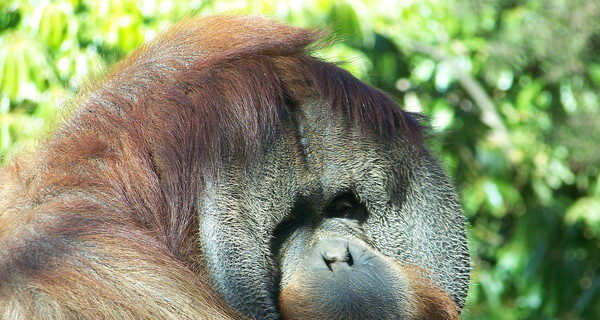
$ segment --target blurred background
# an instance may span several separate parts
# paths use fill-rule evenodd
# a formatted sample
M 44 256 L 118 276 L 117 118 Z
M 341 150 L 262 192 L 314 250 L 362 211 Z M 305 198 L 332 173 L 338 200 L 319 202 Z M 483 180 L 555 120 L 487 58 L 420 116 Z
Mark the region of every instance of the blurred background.
M 335 33 L 336 44 L 315 53 L 327 60 L 337 61 L 359 78 L 391 94 L 406 110 L 422 112 L 429 116 L 433 137 L 431 145 L 455 180 L 470 224 L 470 248 L 474 259 L 472 283 L 463 319 L 600 319 L 600 33 L 600 0 L 356 0 L 338 1 L 316 0 L 211 1 L 135 0 L 1 0 L 0 5 L 0 162 L 5 163 L 12 153 L 24 148 L 44 131 L 87 78 L 100 76 L 107 67 L 176 21 L 190 15 L 206 15 L 224 12 L 259 13 L 299 26 L 327 27 Z

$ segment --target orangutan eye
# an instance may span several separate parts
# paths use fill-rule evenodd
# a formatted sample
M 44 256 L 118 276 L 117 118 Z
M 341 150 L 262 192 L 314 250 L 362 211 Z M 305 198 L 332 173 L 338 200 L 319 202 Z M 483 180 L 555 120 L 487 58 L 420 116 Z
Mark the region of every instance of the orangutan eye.
M 329 217 L 334 217 L 343 218 L 348 217 L 353 210 L 355 208 L 356 204 L 353 198 L 344 196 L 335 200 L 327 207 L 326 212 Z

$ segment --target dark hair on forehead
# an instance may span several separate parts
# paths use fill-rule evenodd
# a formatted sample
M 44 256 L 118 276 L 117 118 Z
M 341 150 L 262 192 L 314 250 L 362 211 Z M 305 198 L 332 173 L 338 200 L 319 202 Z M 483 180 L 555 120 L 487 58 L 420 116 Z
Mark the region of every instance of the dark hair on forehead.
M 189 21 L 178 24 L 162 37 L 136 55 L 138 59 L 156 69 L 164 68 L 172 74 L 167 83 L 162 83 L 152 90 L 149 103 L 155 103 L 152 97 L 160 97 L 163 112 L 168 112 L 175 117 L 182 117 L 189 113 L 193 113 L 198 125 L 195 137 L 189 137 L 198 140 L 202 153 L 211 157 L 225 150 L 234 150 L 236 154 L 254 150 L 273 129 L 287 110 L 282 110 L 292 103 L 301 104 L 308 99 L 316 99 L 332 112 L 345 112 L 356 126 L 369 128 L 384 136 L 404 135 L 409 141 L 420 140 L 421 131 L 418 122 L 409 114 L 401 110 L 391 98 L 380 91 L 358 80 L 348 72 L 330 63 L 323 62 L 307 54 L 313 44 L 323 35 L 322 31 L 290 27 L 265 18 L 241 16 L 222 16 L 205 19 L 200 23 Z M 174 43 L 173 38 L 182 40 Z M 153 66 L 148 59 L 157 63 Z

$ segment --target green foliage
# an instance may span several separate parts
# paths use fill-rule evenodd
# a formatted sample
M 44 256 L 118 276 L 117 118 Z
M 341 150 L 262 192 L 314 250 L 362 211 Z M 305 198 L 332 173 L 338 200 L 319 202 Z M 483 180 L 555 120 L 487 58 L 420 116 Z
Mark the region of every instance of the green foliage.
M 316 53 L 326 59 L 340 62 L 357 76 L 387 91 L 409 110 L 422 112 L 430 117 L 433 132 L 439 141 L 435 146 L 458 185 L 470 225 L 471 246 L 474 257 L 473 283 L 463 319 L 598 319 L 600 315 L 600 142 L 600 54 L 600 3 L 595 0 L 531 0 L 509 1 L 441 0 L 400 1 L 362 0 L 333 1 L 321 0 L 236 1 L 112 0 L 8 0 L 0 3 L 0 158 L 38 136 L 42 127 L 61 110 L 61 101 L 68 100 L 80 88 L 82 80 L 95 75 L 173 22 L 191 14 L 206 15 L 225 11 L 265 14 L 299 26 L 328 26 L 335 31 L 339 43 Z

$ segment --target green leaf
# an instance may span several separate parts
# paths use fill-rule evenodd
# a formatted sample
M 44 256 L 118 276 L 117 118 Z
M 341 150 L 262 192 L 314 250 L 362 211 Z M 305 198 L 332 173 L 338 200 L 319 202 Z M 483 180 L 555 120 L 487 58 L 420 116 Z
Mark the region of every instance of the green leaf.
M 567 210 L 565 217 L 565 221 L 569 224 L 573 224 L 578 221 L 582 221 L 583 222 L 591 227 L 593 227 L 595 231 L 600 233 L 600 197 L 583 197 L 574 202 Z

